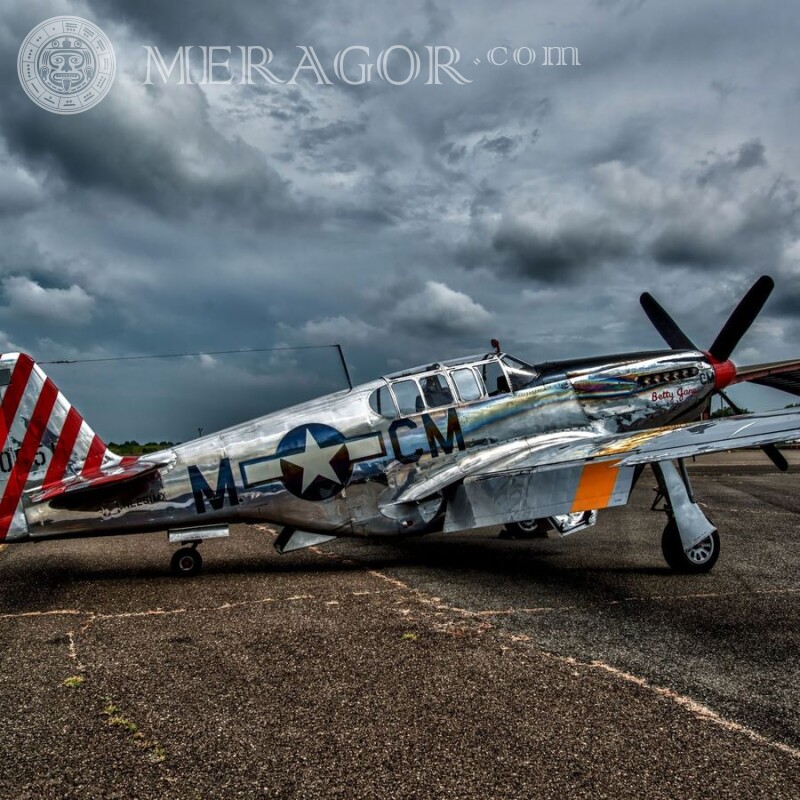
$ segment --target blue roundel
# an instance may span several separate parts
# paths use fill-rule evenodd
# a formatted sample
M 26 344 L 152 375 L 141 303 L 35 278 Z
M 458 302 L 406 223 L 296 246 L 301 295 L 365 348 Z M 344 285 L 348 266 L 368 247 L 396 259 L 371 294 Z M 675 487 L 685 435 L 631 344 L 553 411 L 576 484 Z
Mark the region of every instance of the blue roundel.
M 316 501 L 328 499 L 340 493 L 351 477 L 352 467 L 344 436 L 334 428 L 320 423 L 311 423 L 291 429 L 281 440 L 275 454 L 280 460 L 283 481 L 288 491 L 301 499 Z

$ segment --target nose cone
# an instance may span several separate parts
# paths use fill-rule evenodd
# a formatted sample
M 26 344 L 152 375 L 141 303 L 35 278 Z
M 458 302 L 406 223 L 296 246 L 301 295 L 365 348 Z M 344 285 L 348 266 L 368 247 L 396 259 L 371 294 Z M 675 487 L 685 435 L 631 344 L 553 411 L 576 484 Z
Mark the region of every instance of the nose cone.
M 709 362 L 714 370 L 715 376 L 715 389 L 719 390 L 723 389 L 729 385 L 734 381 L 737 372 L 735 364 L 730 359 L 723 362 L 719 361 L 708 355 Z

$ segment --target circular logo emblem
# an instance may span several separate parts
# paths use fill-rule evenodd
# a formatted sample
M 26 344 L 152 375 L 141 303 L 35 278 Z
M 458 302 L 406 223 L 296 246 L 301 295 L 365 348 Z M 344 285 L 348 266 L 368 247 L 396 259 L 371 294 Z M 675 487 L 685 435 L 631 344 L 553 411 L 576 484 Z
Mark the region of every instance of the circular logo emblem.
M 59 16 L 47 20 L 33 29 L 23 42 L 18 55 L 18 75 L 23 88 L 29 97 L 39 106 L 55 113 L 70 114 L 83 112 L 100 102 L 110 89 L 115 76 L 115 55 L 110 40 L 99 27 L 84 19 L 72 16 Z
M 351 477 L 352 465 L 344 437 L 338 430 L 324 424 L 312 423 L 292 429 L 284 436 L 277 447 L 276 456 L 279 460 L 282 477 L 287 490 L 301 499 L 316 501 L 324 500 L 339 494 Z

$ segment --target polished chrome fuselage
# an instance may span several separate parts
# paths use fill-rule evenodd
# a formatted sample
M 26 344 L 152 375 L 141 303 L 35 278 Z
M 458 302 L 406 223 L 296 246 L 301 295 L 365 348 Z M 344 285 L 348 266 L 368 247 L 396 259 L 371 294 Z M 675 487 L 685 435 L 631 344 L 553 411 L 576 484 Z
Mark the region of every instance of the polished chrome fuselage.
M 298 405 L 146 457 L 165 465 L 124 492 L 98 493 L 94 503 L 46 502 L 26 508 L 28 538 L 74 535 L 97 535 L 186 528 L 241 521 L 258 521 L 310 531 L 352 536 L 418 534 L 441 527 L 441 508 L 401 522 L 387 510 L 392 499 L 412 483 L 451 462 L 462 453 L 514 439 L 564 431 L 582 431 L 598 434 L 637 430 L 698 419 L 714 390 L 714 368 L 700 351 L 661 351 L 536 365 L 537 379 L 522 390 L 389 418 L 374 412 L 369 401 L 374 392 L 389 381 L 382 379 Z M 307 464 L 301 460 L 314 450 L 316 460 Z

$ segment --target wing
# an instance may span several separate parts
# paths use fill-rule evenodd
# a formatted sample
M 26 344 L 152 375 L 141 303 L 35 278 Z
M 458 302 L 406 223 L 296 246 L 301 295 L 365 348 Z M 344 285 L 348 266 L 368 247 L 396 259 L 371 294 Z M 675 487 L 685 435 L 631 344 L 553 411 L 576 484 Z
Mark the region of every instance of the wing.
M 786 410 L 735 416 L 619 434 L 602 435 L 592 431 L 573 431 L 529 437 L 485 448 L 473 454 L 463 456 L 455 462 L 405 489 L 395 502 L 415 502 L 431 495 L 462 479 L 505 472 L 538 471 L 560 468 L 577 463 L 613 461 L 622 466 L 630 466 L 792 440 L 800 437 L 800 409 Z
M 800 397 L 800 361 L 793 360 L 743 367 L 737 367 L 735 382 L 745 381 L 781 390 Z
M 790 409 L 778 411 L 740 415 L 640 432 L 636 434 L 624 434 L 602 443 L 591 455 L 595 458 L 621 456 L 621 465 L 636 465 L 744 448 L 789 441 L 800 438 L 800 409 Z
M 489 447 L 468 455 L 405 488 L 391 504 L 397 506 L 421 502 L 439 492 L 451 491 L 444 530 L 453 530 L 604 508 L 627 503 L 636 467 L 644 464 L 800 438 L 800 410 L 785 410 L 758 414 L 750 414 L 621 434 L 605 435 L 590 431 L 574 431 L 525 438 Z

